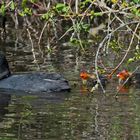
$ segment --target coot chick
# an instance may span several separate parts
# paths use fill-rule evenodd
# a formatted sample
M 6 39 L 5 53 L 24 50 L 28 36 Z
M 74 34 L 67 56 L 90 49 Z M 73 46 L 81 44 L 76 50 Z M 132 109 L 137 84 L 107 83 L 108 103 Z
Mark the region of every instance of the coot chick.
M 2 54 L 0 54 L 0 89 L 9 90 L 15 90 L 29 92 L 46 92 L 48 93 L 53 92 L 70 91 L 70 87 L 67 80 L 65 79 L 60 75 L 56 73 L 49 73 L 49 74 L 42 72 L 36 72 L 30 73 L 18 74 L 12 75 L 10 71 L 8 63 L 5 56 Z
M 119 85 L 124 85 L 122 84 L 129 85 L 132 83 L 132 76 L 131 78 L 132 74 L 126 70 L 123 70 L 117 74 L 118 79 L 119 81 Z
M 97 89 L 100 84 L 101 83 L 102 87 L 105 88 L 107 83 L 107 77 L 103 76 L 104 75 L 99 75 L 99 77 L 100 83 L 99 82 L 97 79 L 96 75 L 94 74 L 89 74 L 86 72 L 82 72 L 81 71 L 80 76 L 82 80 L 83 85 L 90 86 L 92 86 L 91 92 L 96 89 Z
M 81 72 L 80 75 L 80 77 L 82 81 L 82 83 L 83 85 L 92 86 L 96 84 L 96 76 L 93 74 L 88 74 L 88 73 L 84 71 L 85 72 Z
M 117 76 L 119 80 L 119 84 L 121 85 L 125 84 L 126 85 L 130 85 L 134 84 L 138 86 L 138 84 L 140 88 L 140 73 L 136 72 L 137 73 L 132 73 L 126 70 L 123 70 L 117 74 Z

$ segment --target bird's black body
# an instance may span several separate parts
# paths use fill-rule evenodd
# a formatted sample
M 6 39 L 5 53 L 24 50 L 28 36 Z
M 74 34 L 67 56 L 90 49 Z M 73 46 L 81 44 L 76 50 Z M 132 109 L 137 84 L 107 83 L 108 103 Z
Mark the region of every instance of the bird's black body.
M 48 93 L 53 92 L 70 91 L 70 87 L 67 80 L 63 78 L 60 74 L 54 73 L 52 73 L 36 72 L 30 73 L 18 74 L 12 75 L 9 69 L 8 63 L 4 55 L 0 54 L 0 89 L 13 90 L 25 91 L 30 92 L 46 92 Z

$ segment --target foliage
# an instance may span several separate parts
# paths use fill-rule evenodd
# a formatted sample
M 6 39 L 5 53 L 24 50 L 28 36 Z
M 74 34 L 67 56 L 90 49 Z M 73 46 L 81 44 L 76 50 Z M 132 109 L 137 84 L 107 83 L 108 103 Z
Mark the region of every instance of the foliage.
M 140 27 L 139 23 L 140 19 L 140 8 L 139 6 L 140 0 L 133 0 L 129 3 L 125 0 L 117 1 L 119 0 L 106 0 L 108 1 L 91 0 L 73 1 L 63 2 L 47 1 L 41 2 L 37 0 L 25 0 L 21 1 L 8 0 L 4 1 L 1 1 L 0 13 L 3 17 L 9 15 L 13 13 L 16 17 L 21 16 L 22 18 L 35 16 L 34 17 L 40 18 L 41 21 L 45 22 L 44 26 L 40 34 L 41 34 L 38 40 L 39 44 L 46 27 L 48 31 L 47 34 L 52 38 L 54 37 L 55 41 L 61 40 L 67 36 L 69 36 L 69 41 L 75 46 L 83 50 L 88 46 L 93 46 L 96 44 L 102 44 L 101 49 L 111 47 L 113 51 L 117 52 L 118 54 L 124 51 L 126 44 L 123 40 L 124 44 L 119 45 L 119 40 L 120 36 L 116 34 L 122 33 L 122 37 L 123 39 L 123 34 L 127 34 L 129 42 L 133 42 L 128 45 L 129 46 L 128 52 L 137 45 L 136 39 L 140 40 L 139 33 L 138 31 Z M 130 58 L 129 61 L 130 62 L 139 60 L 139 50 L 135 49 L 134 57 Z M 93 44 L 89 44 L 89 40 L 93 39 Z M 63 22 L 67 21 L 67 25 L 63 26 Z M 134 47 L 131 48 L 131 44 L 134 44 Z M 115 35 L 117 36 L 115 40 L 113 40 Z M 130 35 L 129 30 L 133 33 Z M 98 36 L 101 31 L 100 37 Z M 51 42 L 47 43 L 51 45 Z M 61 29 L 61 33 L 59 32 Z
M 69 6 L 66 5 L 62 3 L 57 3 L 55 7 L 54 5 L 54 10 L 59 14 L 67 14 L 69 11 Z
M 4 2 L 3 1 L 0 9 L 0 13 L 2 14 L 3 17 L 5 14 L 6 10 Z
M 118 40 L 113 39 L 115 40 L 113 40 L 109 42 L 109 46 L 114 52 L 119 53 L 121 50 L 122 52 L 123 46 L 119 45 L 117 41 Z
M 129 64 L 136 61 L 140 60 L 140 49 L 138 45 L 137 44 L 134 54 L 135 55 L 131 58 L 129 58 L 127 63 Z
M 140 0 L 133 0 L 134 3 L 139 4 L 140 2 Z

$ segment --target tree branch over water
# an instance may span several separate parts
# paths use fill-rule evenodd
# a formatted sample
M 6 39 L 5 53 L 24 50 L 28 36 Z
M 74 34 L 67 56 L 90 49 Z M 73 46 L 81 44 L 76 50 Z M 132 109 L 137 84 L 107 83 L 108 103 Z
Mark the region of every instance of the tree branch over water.
M 139 45 L 140 39 L 140 28 L 139 24 L 140 20 L 140 9 L 139 0 L 132 0 L 131 2 L 123 1 L 113 1 L 97 0 L 89 1 L 85 0 L 79 1 L 70 0 L 60 1 L 54 0 L 46 1 L 48 0 L 38 1 L 39 0 L 20 1 L 14 0 L 16 1 L 5 0 L 7 1 L 0 1 L 0 12 L 2 19 L 7 19 L 3 21 L 3 25 L 1 29 L 1 32 L 3 27 L 6 33 L 8 29 L 6 24 L 12 19 L 15 24 L 15 28 L 25 27 L 25 24 L 31 31 L 28 30 L 28 33 L 30 41 L 35 42 L 32 40 L 34 37 L 39 45 L 43 42 L 43 38 L 47 37 L 46 41 L 44 44 L 48 43 L 47 47 L 48 51 L 55 48 L 54 42 L 59 44 L 60 43 L 68 43 L 72 47 L 78 47 L 76 48 L 86 54 L 86 48 L 93 48 L 93 55 L 95 52 L 95 57 L 93 61 L 95 64 L 96 74 L 100 73 L 98 63 L 100 56 L 103 54 L 104 57 L 112 53 L 119 55 L 125 52 L 125 53 L 119 63 L 113 70 L 109 76 L 111 77 L 123 64 L 126 59 L 130 62 L 135 62 L 139 61 L 140 57 L 140 51 L 135 47 Z M 133 57 L 127 58 L 129 53 L 129 52 L 133 50 Z

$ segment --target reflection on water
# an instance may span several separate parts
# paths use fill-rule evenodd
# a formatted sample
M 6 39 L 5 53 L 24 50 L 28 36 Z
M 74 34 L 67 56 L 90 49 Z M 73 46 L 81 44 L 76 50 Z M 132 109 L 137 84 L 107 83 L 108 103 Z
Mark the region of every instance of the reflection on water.
M 131 139 L 136 140 L 140 139 L 140 111 L 140 101 L 139 90 L 132 90 L 127 94 L 119 94 L 117 101 L 114 97 L 115 90 L 108 89 L 106 95 L 98 91 L 94 93 L 83 92 L 82 94 L 79 89 L 80 88 L 76 88 L 70 93 L 65 93 L 45 95 L 23 95 L 25 94 L 18 95 L 13 93 L 5 94 L 6 93 L 1 94 L 0 107 L 0 139 L 10 139 L 8 140 L 24 139 L 28 140 L 33 139 L 39 140 L 54 139 L 91 139 L 96 140 L 109 139 L 122 139 L 126 140 Z
M 79 72 L 81 67 L 85 67 L 89 68 L 92 64 L 92 58 L 88 57 L 83 57 L 82 54 L 77 55 L 77 52 L 72 49 L 62 48 L 62 50 L 57 50 L 51 54 L 48 54 L 44 52 L 38 51 L 35 52 L 38 61 L 35 64 L 31 49 L 28 44 L 29 42 L 23 44 L 21 40 L 18 40 L 18 44 L 10 42 L 9 38 L 9 42 L 5 42 L 6 48 L 6 52 L 8 59 L 10 63 L 10 67 L 13 72 L 18 72 L 35 71 L 39 70 L 48 72 L 49 71 L 53 71 L 61 73 L 69 80 L 73 90 L 69 93 L 45 94 L 34 95 L 32 94 L 13 92 L 0 92 L 0 140 L 48 140 L 59 140 L 106 140 L 139 140 L 140 138 L 140 90 L 133 88 L 124 93 L 119 93 L 118 99 L 115 99 L 114 96 L 117 90 L 117 85 L 113 83 L 107 86 L 106 94 L 104 94 L 100 91 L 95 91 L 94 93 L 90 93 L 86 90 L 81 90 L 79 85 Z M 74 81 L 78 86 L 73 86 Z

